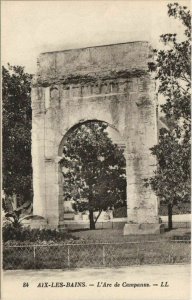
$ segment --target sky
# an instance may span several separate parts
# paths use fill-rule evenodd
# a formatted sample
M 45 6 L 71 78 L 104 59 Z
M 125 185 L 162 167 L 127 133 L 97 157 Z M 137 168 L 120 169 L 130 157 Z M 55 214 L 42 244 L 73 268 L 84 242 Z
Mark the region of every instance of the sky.
M 15 65 L 20 65 L 24 66 L 26 71 L 33 74 L 36 72 L 36 64 L 38 55 L 43 52 L 55 51 L 92 46 L 119 43 L 133 41 L 149 41 L 155 49 L 160 47 L 159 36 L 164 33 L 175 33 L 182 34 L 183 30 L 181 23 L 173 18 L 169 18 L 167 12 L 167 4 L 172 1 L 147 1 L 143 0 L 139 1 L 111 1 L 106 1 L 6 1 L 2 2 L 1 30 L 1 41 L 2 65 L 8 63 Z M 189 7 L 189 1 L 180 1 L 180 5 L 185 5 Z

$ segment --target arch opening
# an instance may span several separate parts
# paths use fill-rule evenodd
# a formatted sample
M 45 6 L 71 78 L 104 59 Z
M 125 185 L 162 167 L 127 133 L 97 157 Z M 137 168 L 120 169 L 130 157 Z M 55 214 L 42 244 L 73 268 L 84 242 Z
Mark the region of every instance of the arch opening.
M 60 210 L 60 219 L 66 223 L 70 220 L 80 221 L 84 220 L 91 229 L 95 229 L 96 222 L 103 217 L 105 219 L 109 218 L 109 220 L 113 218 L 113 209 L 119 207 L 124 207 L 126 211 L 126 160 L 124 154 L 125 148 L 125 144 L 118 130 L 105 122 L 94 120 L 78 123 L 68 130 L 61 142 L 59 148 L 59 156 L 62 157 L 59 163 L 59 188 Z
M 67 138 L 70 134 L 72 132 L 77 128 L 82 125 L 84 125 L 95 122 L 95 123 L 102 124 L 100 123 L 106 124 L 114 133 L 115 131 L 117 136 L 118 135 L 123 141 L 123 139 L 122 135 L 121 135 L 119 130 L 113 124 L 109 124 L 108 122 L 101 120 L 94 119 L 90 119 L 85 121 L 86 120 L 79 121 L 79 122 L 75 124 L 67 130 L 62 139 L 59 145 L 58 152 L 58 156 L 62 156 L 63 148 L 63 147 L 65 143 Z

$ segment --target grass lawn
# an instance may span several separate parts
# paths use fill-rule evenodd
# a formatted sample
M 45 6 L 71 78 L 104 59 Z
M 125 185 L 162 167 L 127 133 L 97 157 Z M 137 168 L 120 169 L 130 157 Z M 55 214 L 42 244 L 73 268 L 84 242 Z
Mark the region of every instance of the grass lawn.
M 123 230 L 121 229 L 106 229 L 86 230 L 88 229 L 72 231 L 70 233 L 77 238 L 86 240 L 88 242 L 93 242 L 97 243 L 102 242 L 116 243 L 121 242 L 136 242 L 156 240 L 160 241 L 161 240 L 173 239 L 177 237 L 178 237 L 178 239 L 188 236 L 190 236 L 190 228 L 177 228 L 179 229 L 174 229 L 170 231 L 167 231 L 162 234 L 154 235 L 134 235 L 124 236 L 123 234 Z

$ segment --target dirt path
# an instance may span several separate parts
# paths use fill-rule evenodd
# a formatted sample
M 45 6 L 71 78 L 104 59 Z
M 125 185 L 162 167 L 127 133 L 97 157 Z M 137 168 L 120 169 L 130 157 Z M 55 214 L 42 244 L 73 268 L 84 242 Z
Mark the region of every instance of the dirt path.
M 89 300 L 160 300 L 190 300 L 190 265 L 159 265 L 157 266 L 136 266 L 116 268 L 97 269 L 93 269 L 57 270 L 24 270 L 4 271 L 3 276 L 3 287 L 2 300 Z M 29 287 L 23 287 L 23 283 L 29 283 Z M 74 285 L 81 285 L 81 287 L 74 287 Z M 161 287 L 161 282 L 163 282 L 164 287 Z M 38 285 L 44 285 L 44 287 L 38 287 Z M 118 286 L 114 286 L 117 281 Z M 168 287 L 165 287 L 167 281 Z M 102 285 L 108 285 L 106 288 Z M 66 286 L 61 287 L 62 284 Z M 85 283 L 86 287 L 83 286 Z

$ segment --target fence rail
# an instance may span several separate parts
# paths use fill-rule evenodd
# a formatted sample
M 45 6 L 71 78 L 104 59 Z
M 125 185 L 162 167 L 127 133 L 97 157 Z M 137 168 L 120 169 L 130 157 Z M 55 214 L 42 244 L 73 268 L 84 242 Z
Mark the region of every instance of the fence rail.
M 190 240 L 162 240 L 160 241 L 130 242 L 116 243 L 104 243 L 76 244 L 65 244 L 43 245 L 11 246 L 4 247 L 3 252 L 3 269 L 43 269 L 47 268 L 51 269 L 55 269 L 87 267 L 109 267 L 124 266 L 146 264 L 157 264 L 190 263 Z

